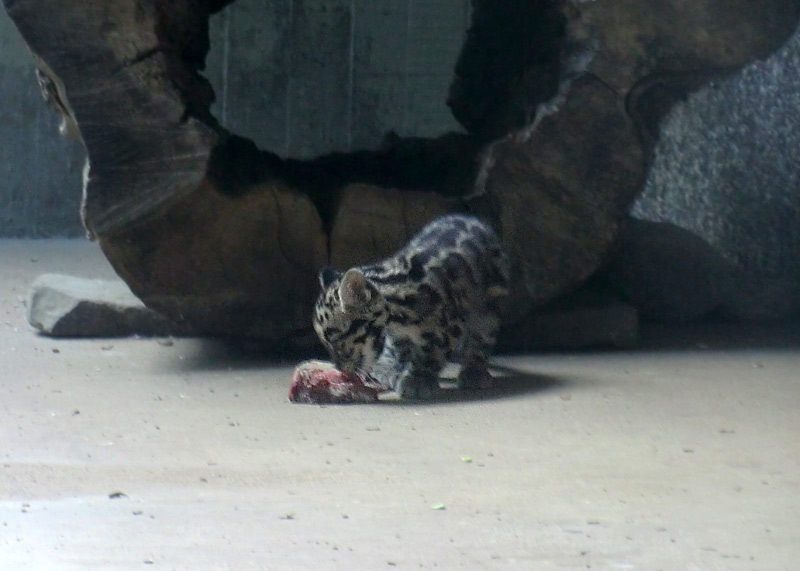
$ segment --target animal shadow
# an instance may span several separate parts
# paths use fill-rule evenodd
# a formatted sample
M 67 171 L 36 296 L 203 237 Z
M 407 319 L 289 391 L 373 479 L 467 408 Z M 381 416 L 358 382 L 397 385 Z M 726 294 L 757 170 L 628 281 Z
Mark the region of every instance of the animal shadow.
M 404 405 L 425 406 L 497 400 L 511 398 L 548 391 L 561 389 L 569 385 L 569 381 L 565 378 L 535 373 L 511 367 L 492 365 L 490 369 L 493 375 L 492 387 L 487 389 L 461 389 L 457 387 L 454 376 L 448 375 L 452 370 L 451 366 L 445 369 L 445 376 L 440 379 L 440 389 L 431 400 L 402 400 L 393 393 L 387 393 L 380 396 L 380 403 L 387 405 Z

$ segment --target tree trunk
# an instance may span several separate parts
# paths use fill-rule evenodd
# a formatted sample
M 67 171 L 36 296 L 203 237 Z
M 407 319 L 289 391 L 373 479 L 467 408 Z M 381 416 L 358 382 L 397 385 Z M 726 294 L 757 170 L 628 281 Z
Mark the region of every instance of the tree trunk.
M 658 123 L 675 100 L 722 73 L 728 73 L 778 48 L 793 31 L 800 13 L 800 0 L 770 0 L 756 4 L 746 0 L 619 0 L 587 3 L 564 0 L 477 0 L 447 102 L 467 132 L 426 140 L 389 137 L 380 149 L 299 161 L 260 151 L 251 142 L 224 131 L 209 110 L 215 94 L 200 73 L 208 51 L 208 18 L 230 0 L 90 0 L 82 2 L 2 0 L 39 62 L 44 93 L 65 117 L 65 130 L 82 138 L 89 156 L 82 215 L 89 235 L 97 239 L 114 268 L 147 305 L 206 334 L 248 336 L 277 340 L 307 333 L 318 268 L 328 262 L 341 267 L 384 257 L 433 217 L 453 210 L 471 210 L 496 224 L 517 268 L 515 315 L 573 289 L 597 269 L 616 237 L 618 226 L 643 184 Z

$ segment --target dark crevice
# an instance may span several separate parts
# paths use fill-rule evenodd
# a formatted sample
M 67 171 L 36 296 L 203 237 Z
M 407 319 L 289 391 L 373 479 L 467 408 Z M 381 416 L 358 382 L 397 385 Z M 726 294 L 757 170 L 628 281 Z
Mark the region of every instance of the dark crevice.
M 474 0 L 471 24 L 457 62 L 447 102 L 457 120 L 470 132 L 488 141 L 525 126 L 533 115 L 539 104 L 550 99 L 557 93 L 560 81 L 562 46 L 566 31 L 566 22 L 557 0 Z
M 626 110 L 633 120 L 644 142 L 653 148 L 659 137 L 661 122 L 676 103 L 686 100 L 689 95 L 703 86 L 716 81 L 720 81 L 733 74 L 736 70 L 714 69 L 700 71 L 672 72 L 656 73 L 639 80 L 629 92 L 625 100 Z
M 210 111 L 211 106 L 215 100 L 215 94 L 210 82 L 199 73 L 205 68 L 205 61 L 210 48 L 209 29 L 209 21 L 210 15 L 222 9 L 234 0 L 191 0 L 181 3 L 155 2 L 156 29 L 159 45 L 157 49 L 165 54 L 170 77 L 177 90 L 181 93 L 186 109 L 183 121 L 193 118 L 197 119 L 218 132 L 222 131 L 220 124 Z
M 146 60 L 161 52 L 161 48 L 158 46 L 156 46 L 138 54 L 128 62 L 127 62 L 126 66 L 133 66 Z

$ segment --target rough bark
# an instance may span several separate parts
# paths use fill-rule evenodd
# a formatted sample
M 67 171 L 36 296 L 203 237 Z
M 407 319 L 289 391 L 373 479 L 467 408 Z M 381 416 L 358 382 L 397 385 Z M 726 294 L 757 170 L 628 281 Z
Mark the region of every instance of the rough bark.
M 625 112 L 621 99 L 604 84 L 588 75 L 571 85 L 560 105 L 530 128 L 494 143 L 487 154 L 479 195 L 472 201 L 474 209 L 493 214 L 498 220 L 507 249 L 516 263 L 527 298 L 535 303 L 545 302 L 578 286 L 594 272 L 615 240 L 618 226 L 644 182 L 646 158 L 632 121 Z

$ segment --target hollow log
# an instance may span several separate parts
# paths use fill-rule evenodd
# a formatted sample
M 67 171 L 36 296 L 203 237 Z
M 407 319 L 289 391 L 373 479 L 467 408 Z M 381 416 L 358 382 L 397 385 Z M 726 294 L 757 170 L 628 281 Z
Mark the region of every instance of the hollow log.
M 82 218 L 89 234 L 97 240 L 114 268 L 147 305 L 206 334 L 257 337 L 274 341 L 307 334 L 318 268 L 327 262 L 342 266 L 371 261 L 388 254 L 428 220 L 444 212 L 469 209 L 496 225 L 516 265 L 515 316 L 575 288 L 601 265 L 634 198 L 642 187 L 659 121 L 674 102 L 713 77 L 732 72 L 780 47 L 800 19 L 800 0 L 696 0 L 614 0 L 606 3 L 559 0 L 475 0 L 471 25 L 456 67 L 447 103 L 467 132 L 430 139 L 405 139 L 390 135 L 378 150 L 334 154 L 307 161 L 278 157 L 223 129 L 209 110 L 215 94 L 201 72 L 209 48 L 208 18 L 231 0 L 88 0 L 80 3 L 43 0 L 2 0 L 38 61 L 45 95 L 64 116 L 66 129 L 81 137 L 88 155 Z
M 534 303 L 542 303 L 577 287 L 595 271 L 616 237 L 619 223 L 644 183 L 646 159 L 640 138 L 619 97 L 607 85 L 590 75 L 585 75 L 571 85 L 555 113 L 542 116 L 535 126 L 499 140 L 489 147 L 479 182 L 478 196 L 469 202 L 475 211 L 497 219 L 506 247 L 515 263 L 525 294 Z

